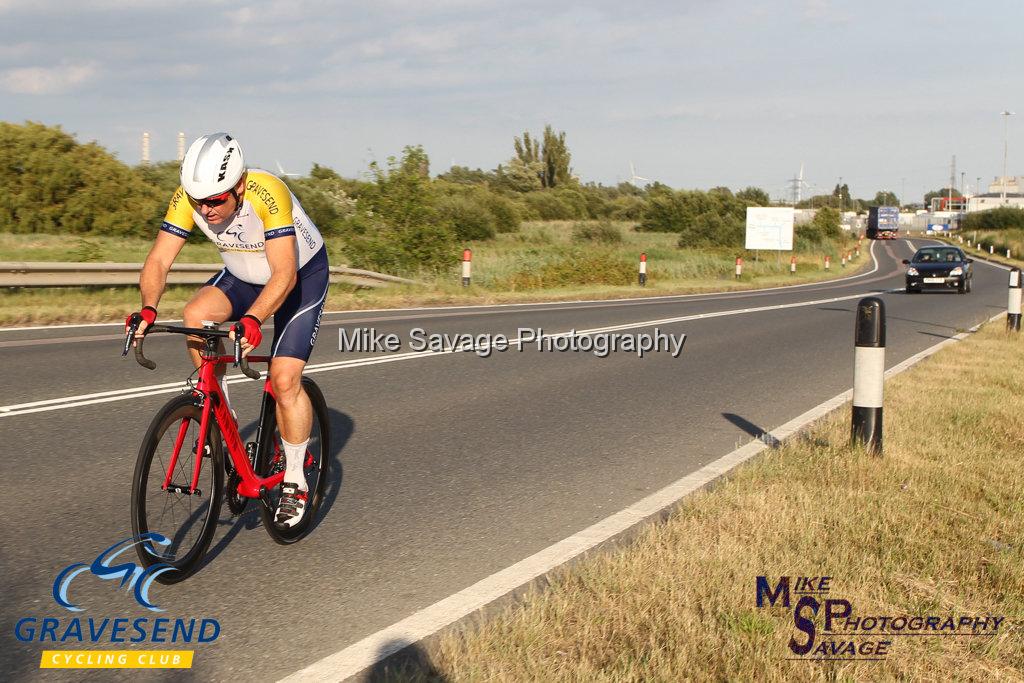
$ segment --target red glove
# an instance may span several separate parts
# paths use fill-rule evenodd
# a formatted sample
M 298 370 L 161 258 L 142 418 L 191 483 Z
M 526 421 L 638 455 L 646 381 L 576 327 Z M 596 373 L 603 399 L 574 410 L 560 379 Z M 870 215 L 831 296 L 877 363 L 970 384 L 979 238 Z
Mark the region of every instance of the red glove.
M 246 314 L 238 321 L 242 325 L 243 331 L 242 335 L 254 348 L 258 347 L 262 339 L 262 334 L 260 329 L 261 321 L 253 315 Z
M 138 324 L 138 321 L 143 320 L 150 326 L 155 322 L 157 315 L 157 310 L 151 306 L 145 306 L 139 311 L 126 317 L 126 331 L 133 324 Z

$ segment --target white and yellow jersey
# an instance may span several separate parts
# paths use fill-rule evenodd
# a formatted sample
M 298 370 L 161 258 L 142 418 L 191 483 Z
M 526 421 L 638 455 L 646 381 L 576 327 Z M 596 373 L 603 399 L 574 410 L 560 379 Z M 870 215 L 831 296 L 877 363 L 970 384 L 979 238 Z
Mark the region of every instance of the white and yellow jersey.
M 241 280 L 257 285 L 266 284 L 272 274 L 265 253 L 265 241 L 289 235 L 296 236 L 298 269 L 306 264 L 323 246 L 323 238 L 283 181 L 268 172 L 258 169 L 248 169 L 242 203 L 234 215 L 222 223 L 212 226 L 205 221 L 197 207 L 180 186 L 173 195 L 161 229 L 185 239 L 196 224 L 218 248 L 228 272 Z

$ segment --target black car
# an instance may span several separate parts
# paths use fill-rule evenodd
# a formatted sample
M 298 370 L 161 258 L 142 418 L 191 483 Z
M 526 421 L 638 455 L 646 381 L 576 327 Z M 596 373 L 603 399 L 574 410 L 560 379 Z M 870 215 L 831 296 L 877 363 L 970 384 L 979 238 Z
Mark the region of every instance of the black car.
M 919 249 L 910 260 L 902 260 L 908 267 L 906 274 L 906 293 L 915 293 L 928 289 L 955 289 L 958 293 L 963 294 L 971 291 L 973 278 L 972 259 L 967 257 L 961 249 L 951 246 L 930 246 Z

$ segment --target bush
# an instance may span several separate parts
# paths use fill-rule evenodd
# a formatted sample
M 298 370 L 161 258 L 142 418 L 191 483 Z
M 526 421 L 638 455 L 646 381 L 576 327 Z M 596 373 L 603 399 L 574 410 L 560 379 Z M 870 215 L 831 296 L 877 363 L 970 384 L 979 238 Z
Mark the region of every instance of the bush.
M 19 233 L 82 233 L 101 232 L 107 235 L 151 235 L 165 213 L 170 194 L 142 178 L 95 143 L 81 144 L 58 127 L 50 127 L 31 122 L 21 125 L 0 122 L 0 187 L 5 188 L 0 198 L 0 230 Z
M 578 285 L 631 285 L 636 277 L 636 264 L 614 251 L 593 248 L 585 249 L 574 247 L 543 255 L 538 252 L 529 253 L 520 259 L 515 272 L 500 283 L 503 288 L 515 290 Z
M 575 224 L 573 228 L 572 237 L 575 242 L 591 242 L 605 244 L 611 244 L 620 243 L 624 240 L 620 229 L 607 220 L 592 222 L 579 222 Z
M 700 248 L 712 246 L 742 246 L 745 238 L 745 223 L 732 215 L 723 216 L 713 211 L 708 211 L 691 218 L 687 217 L 684 222 L 677 245 L 682 248 Z
M 827 207 L 817 209 L 812 222 L 796 226 L 795 235 L 798 241 L 804 243 L 808 248 L 828 240 L 837 238 L 841 235 L 840 216 L 838 210 Z
M 453 227 L 456 237 L 461 240 L 479 240 L 492 239 L 496 232 L 496 222 L 490 210 L 475 197 L 471 195 L 443 197 L 438 204 L 439 212 Z
M 583 209 L 579 210 L 577 206 L 573 204 L 568 193 L 548 190 L 525 193 L 524 200 L 531 211 L 539 220 L 572 220 L 586 217 L 585 200 Z
M 1013 207 L 1000 207 L 993 209 L 966 214 L 960 224 L 962 230 L 995 230 L 1018 229 L 1024 228 L 1024 210 Z
M 520 210 L 515 202 L 501 195 L 492 192 L 488 192 L 487 206 L 494 218 L 495 230 L 500 233 L 510 233 L 518 231 L 521 223 L 521 215 Z
M 393 272 L 415 273 L 420 270 L 438 272 L 449 267 L 456 261 L 457 251 L 455 236 L 450 224 L 437 208 L 437 198 L 430 184 L 427 158 L 421 147 L 405 147 L 401 161 L 389 157 L 386 169 L 372 163 L 370 170 L 375 182 L 366 186 L 358 201 L 358 210 L 345 220 L 342 227 L 345 241 L 345 251 L 354 266 Z
M 643 214 L 646 204 L 643 198 L 633 195 L 622 195 L 613 200 L 609 207 L 609 217 L 615 220 L 639 220 Z

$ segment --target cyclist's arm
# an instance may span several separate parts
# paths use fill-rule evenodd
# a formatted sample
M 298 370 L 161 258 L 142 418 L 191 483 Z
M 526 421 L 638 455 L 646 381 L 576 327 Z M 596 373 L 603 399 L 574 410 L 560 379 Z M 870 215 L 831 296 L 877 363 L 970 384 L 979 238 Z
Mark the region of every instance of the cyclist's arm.
M 139 283 L 143 307 L 152 306 L 155 310 L 165 289 L 167 275 L 171 266 L 184 245 L 188 236 L 194 225 L 193 210 L 183 190 L 180 185 L 172 196 L 160 230 L 144 264 Z
M 271 276 L 261 292 L 246 313 L 254 316 L 261 321 L 265 321 L 278 310 L 297 282 L 298 258 L 298 249 L 295 236 L 291 234 L 285 236 L 267 240 L 265 244 L 265 254 L 271 270 Z
M 143 307 L 150 306 L 156 309 L 165 288 L 167 275 L 171 266 L 187 240 L 164 231 L 160 231 L 145 261 L 140 277 L 139 285 Z

